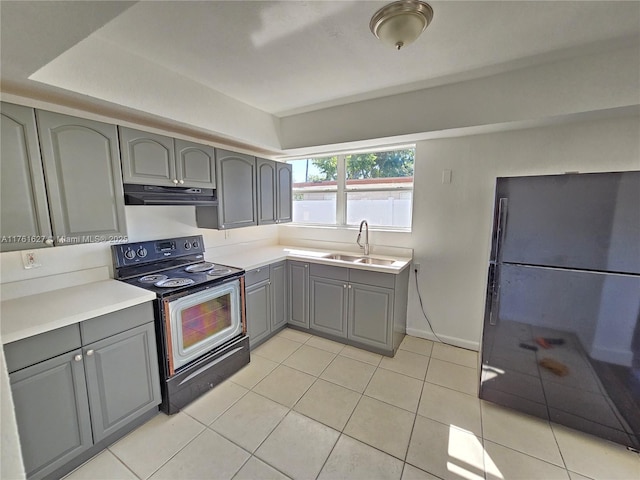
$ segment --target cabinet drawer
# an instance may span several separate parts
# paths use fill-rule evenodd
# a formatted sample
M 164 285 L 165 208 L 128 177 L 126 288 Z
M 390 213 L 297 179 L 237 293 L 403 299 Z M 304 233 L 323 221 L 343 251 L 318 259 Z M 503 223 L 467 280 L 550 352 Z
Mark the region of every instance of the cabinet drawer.
M 64 353 L 81 347 L 81 338 L 78 324 L 73 324 L 68 326 L 13 342 L 4 345 L 4 351 L 9 373 L 35 364 Z
M 270 275 L 269 270 L 269 265 L 264 265 L 266 266 L 259 267 L 255 269 L 247 271 L 245 275 L 245 286 L 250 286 L 263 281 L 269 279 Z
M 351 282 L 388 288 L 394 288 L 395 282 L 395 276 L 394 274 L 355 269 L 349 269 L 349 281 Z
M 349 272 L 348 268 L 324 265 L 320 264 L 316 264 L 312 263 L 310 266 L 310 275 L 315 276 L 337 280 L 348 281 L 349 277 Z
M 103 339 L 110 336 L 153 321 L 153 310 L 151 301 L 131 307 L 90 319 L 80 323 L 80 329 L 83 345 Z

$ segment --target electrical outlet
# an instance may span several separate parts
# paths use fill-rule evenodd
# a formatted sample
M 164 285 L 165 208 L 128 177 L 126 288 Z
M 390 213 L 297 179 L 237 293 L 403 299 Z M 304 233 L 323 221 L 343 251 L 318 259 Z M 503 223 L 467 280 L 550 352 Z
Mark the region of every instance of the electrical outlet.
M 420 273 L 420 263 L 414 263 L 414 270 L 416 273 Z
M 22 252 L 22 256 L 23 264 L 25 269 L 37 268 L 42 266 L 41 265 L 36 257 L 36 253 L 32 251 L 26 251 Z

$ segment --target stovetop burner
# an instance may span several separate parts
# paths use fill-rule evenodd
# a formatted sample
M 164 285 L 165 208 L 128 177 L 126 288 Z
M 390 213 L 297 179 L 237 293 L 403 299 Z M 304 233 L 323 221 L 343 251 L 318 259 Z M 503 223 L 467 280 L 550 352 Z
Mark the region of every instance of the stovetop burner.
M 151 275 L 146 275 L 140 278 L 138 282 L 149 284 L 154 284 L 163 280 L 165 280 L 168 278 L 166 275 L 158 274 L 153 274 Z
M 232 269 L 227 267 L 221 266 L 215 266 L 215 268 L 211 269 L 205 273 L 210 276 L 218 276 L 225 275 L 232 272 Z
M 191 265 L 185 268 L 185 271 L 191 273 L 195 273 L 206 272 L 206 271 L 214 269 L 216 267 L 213 263 L 209 262 L 202 262 L 197 264 Z
M 155 286 L 163 288 L 172 288 L 185 286 L 190 285 L 195 283 L 194 279 L 186 278 L 182 278 L 176 277 L 178 278 L 167 278 L 154 283 Z

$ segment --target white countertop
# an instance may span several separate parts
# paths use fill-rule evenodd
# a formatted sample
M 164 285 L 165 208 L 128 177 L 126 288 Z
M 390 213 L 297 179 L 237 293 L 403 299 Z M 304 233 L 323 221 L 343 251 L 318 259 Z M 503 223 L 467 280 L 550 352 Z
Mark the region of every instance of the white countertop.
M 387 273 L 397 274 L 404 270 L 411 262 L 412 258 L 372 254 L 368 257 L 395 260 L 393 265 L 371 265 L 324 258 L 322 257 L 331 253 L 338 253 L 355 256 L 365 256 L 360 253 L 335 250 L 324 250 L 311 248 L 276 245 L 256 248 L 248 247 L 245 251 L 232 254 L 216 254 L 216 252 L 205 252 L 205 259 L 214 263 L 218 263 L 250 270 L 283 260 L 293 260 L 324 264 Z
M 1 319 L 0 330 L 3 344 L 8 343 L 86 320 L 95 317 L 153 300 L 157 297 L 153 292 L 115 280 L 109 279 L 77 286 L 69 287 L 8 300 L 0 302 L 0 309 Z

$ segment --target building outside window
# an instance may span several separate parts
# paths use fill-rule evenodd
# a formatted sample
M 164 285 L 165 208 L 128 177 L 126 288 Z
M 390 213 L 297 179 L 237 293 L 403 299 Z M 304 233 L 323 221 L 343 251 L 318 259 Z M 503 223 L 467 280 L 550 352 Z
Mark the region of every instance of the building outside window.
M 357 152 L 324 157 L 311 158 L 287 161 L 293 166 L 293 222 L 298 224 L 315 225 L 356 226 L 365 218 L 372 227 L 402 230 L 411 230 L 411 222 L 415 145 L 410 145 L 382 151 Z

